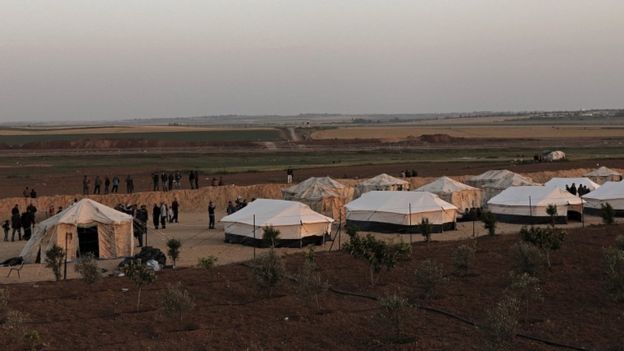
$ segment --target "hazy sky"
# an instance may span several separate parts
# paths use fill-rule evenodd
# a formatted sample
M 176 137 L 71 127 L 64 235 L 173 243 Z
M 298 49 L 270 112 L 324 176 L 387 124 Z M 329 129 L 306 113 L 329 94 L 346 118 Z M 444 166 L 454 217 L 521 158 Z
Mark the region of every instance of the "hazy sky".
M 408 113 L 489 110 L 566 109 L 624 106 L 624 1 L 620 0 L 405 0 L 287 0 L 281 1 L 191 0 L 50 0 L 46 1 L 0 0 L 0 121 L 87 120 L 225 114 L 293 114 L 311 112 L 362 113 Z

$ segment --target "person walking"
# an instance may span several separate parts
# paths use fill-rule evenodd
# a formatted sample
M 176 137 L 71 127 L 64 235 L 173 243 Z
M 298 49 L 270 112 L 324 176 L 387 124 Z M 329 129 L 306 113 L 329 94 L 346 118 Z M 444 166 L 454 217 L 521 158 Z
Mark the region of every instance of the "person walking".
M 179 203 L 176 198 L 174 200 L 171 205 L 171 208 L 173 212 L 172 221 L 172 222 L 179 223 L 178 219 L 179 213 Z
M 154 204 L 152 215 L 153 222 L 155 229 L 159 229 L 160 215 L 160 207 L 156 204 Z
M 213 202 L 211 201 L 210 201 L 208 206 L 209 222 L 209 229 L 215 229 L 215 210 L 216 208 Z
M 166 225 L 168 213 L 168 209 L 166 204 L 163 202 L 161 202 L 160 209 L 160 215 L 161 225 L 162 229 L 166 229 Z
M 105 176 L 104 187 L 104 193 L 107 194 L 109 193 L 109 189 L 111 182 L 109 177 L 107 176 Z
M 100 194 L 101 190 L 101 180 L 99 176 L 96 176 L 94 183 L 94 189 L 93 194 Z

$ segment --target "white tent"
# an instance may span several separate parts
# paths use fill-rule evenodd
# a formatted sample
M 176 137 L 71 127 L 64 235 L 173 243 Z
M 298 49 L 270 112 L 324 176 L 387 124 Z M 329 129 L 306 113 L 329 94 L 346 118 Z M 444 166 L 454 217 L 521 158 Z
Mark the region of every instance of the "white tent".
M 543 160 L 548 162 L 561 161 L 566 159 L 566 154 L 562 151 L 551 151 L 553 152 L 549 152 L 544 155 L 543 156 Z
M 82 199 L 58 214 L 37 224 L 34 233 L 23 249 L 20 255 L 28 263 L 44 260 L 46 251 L 56 244 L 67 251 L 67 255 L 70 260 L 76 257 L 78 253 L 93 252 L 98 258 L 114 258 L 134 255 L 133 217 L 89 199 Z
M 602 184 L 609 181 L 613 182 L 617 182 L 622 180 L 622 174 L 616 171 L 610 169 L 603 166 L 590 172 L 584 175 L 584 176 L 589 178 L 593 181 L 599 184 Z
M 321 243 L 325 235 L 331 232 L 332 219 L 313 211 L 310 207 L 302 203 L 294 201 L 267 199 L 257 199 L 238 211 L 221 219 L 224 224 L 226 242 L 235 242 L 247 244 L 258 245 L 262 243 L 263 231 L 266 226 L 271 226 L 280 231 L 279 242 L 281 246 L 300 246 L 309 243 Z
M 585 177 L 576 177 L 566 178 L 554 177 L 543 185 L 550 188 L 555 187 L 560 188 L 565 190 L 567 186 L 570 187 L 574 184 L 577 189 L 580 184 L 586 187 L 591 191 L 592 191 L 600 187 L 601 186 L 590 179 Z
M 409 182 L 402 179 L 397 178 L 384 173 L 383 173 L 372 178 L 365 180 L 361 182 L 356 186 L 356 192 L 358 197 L 365 193 L 371 191 L 392 191 L 409 190 Z
M 359 198 L 345 205 L 347 212 L 347 224 L 359 229 L 383 232 L 404 232 L 409 230 L 411 225 L 414 232 L 418 230 L 418 226 L 424 218 L 427 218 L 435 231 L 454 228 L 456 218 L 458 211 L 457 207 L 441 199 L 436 195 L 428 192 L 378 191 L 372 191 L 364 194 Z
M 470 178 L 466 182 L 466 184 L 485 190 L 485 196 L 486 200 L 491 198 L 508 188 L 514 186 L 525 186 L 540 185 L 531 179 L 508 170 L 491 170 Z
M 585 213 L 600 215 L 601 205 L 610 204 L 616 212 L 616 215 L 620 216 L 624 215 L 624 181 L 618 182 L 606 182 L 599 188 L 583 196 L 583 198 L 586 202 L 585 209 Z
M 433 181 L 416 189 L 415 191 L 426 191 L 437 195 L 442 199 L 458 207 L 461 212 L 466 209 L 482 207 L 483 202 L 483 190 L 464 184 L 448 177 L 440 177 Z
M 336 219 L 340 218 L 343 205 L 353 197 L 353 189 L 345 186 L 329 177 L 312 177 L 292 187 L 282 190 L 284 200 L 290 200 L 302 202 L 308 205 L 315 211 L 332 217 Z
M 510 187 L 488 201 L 488 208 L 501 222 L 516 223 L 549 223 L 551 217 L 547 214 L 546 210 L 549 205 L 555 205 L 557 208 L 556 222 L 560 223 L 566 223 L 570 211 L 577 213 L 579 217 L 582 212 L 583 201 L 578 197 L 573 195 L 566 191 L 556 187 L 550 188 L 543 186 L 519 186 L 517 187 Z

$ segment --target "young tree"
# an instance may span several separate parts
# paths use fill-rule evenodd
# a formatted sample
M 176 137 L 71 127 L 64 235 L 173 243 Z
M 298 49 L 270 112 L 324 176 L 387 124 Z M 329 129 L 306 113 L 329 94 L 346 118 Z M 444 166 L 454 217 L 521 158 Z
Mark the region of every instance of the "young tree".
M 65 250 L 55 244 L 50 249 L 46 251 L 46 258 L 45 260 L 47 268 L 51 268 L 54 274 L 56 281 L 60 280 L 62 276 L 61 272 L 65 256 Z
M 407 310 L 410 306 L 407 298 L 405 298 L 397 294 L 391 294 L 383 297 L 378 301 L 381 308 L 380 316 L 386 320 L 391 324 L 394 331 L 394 334 L 397 339 L 401 337 L 403 320 Z
M 538 301 L 542 300 L 542 292 L 539 285 L 540 281 L 538 278 L 526 273 L 514 274 L 513 272 L 510 274 L 511 282 L 508 288 L 509 292 L 518 299 L 518 301 L 524 302 L 525 308 L 525 319 L 528 318 L 529 305 L 531 301 Z
M 444 272 L 444 267 L 440 264 L 432 260 L 428 259 L 421 262 L 415 270 L 415 279 L 418 285 L 422 287 L 425 294 L 425 298 L 428 299 L 435 296 L 436 290 L 439 286 L 449 281 Z
M 173 268 L 175 268 L 176 262 L 180 254 L 180 249 L 182 245 L 180 240 L 172 238 L 168 240 L 166 244 L 168 248 L 167 254 L 168 252 L 168 254 L 171 258 L 173 262 Z
M 419 225 L 422 236 L 426 239 L 425 240 L 428 244 L 431 240 L 431 237 L 432 227 L 428 219 L 429 218 L 424 218 L 421 220 L 420 227 Z
M 285 274 L 284 266 L 280 257 L 276 254 L 275 250 L 271 248 L 269 252 L 257 258 L 254 262 L 252 268 L 252 272 L 254 276 L 257 287 L 262 290 L 266 291 L 268 296 L 272 296 L 273 289 L 282 281 Z
M 520 232 L 522 240 L 535 246 L 542 251 L 546 259 L 547 266 L 551 268 L 550 252 L 560 249 L 565 237 L 566 233 L 562 230 L 552 227 L 548 228 L 530 227 L 531 228 L 523 227 Z
M 621 250 L 613 248 L 609 248 L 604 250 L 604 253 L 606 288 L 608 292 L 615 301 L 619 302 L 624 301 L 624 250 Z
M 88 253 L 75 264 L 75 271 L 79 273 L 84 281 L 89 284 L 92 284 L 99 280 L 102 276 L 100 271 L 97 265 L 97 261 L 93 253 Z
M 453 252 L 452 256 L 454 269 L 456 274 L 463 276 L 467 275 L 473 260 L 475 256 L 475 248 L 469 245 L 462 244 L 456 248 Z
M 508 350 L 512 343 L 519 323 L 518 319 L 519 311 L 519 302 L 515 297 L 506 294 L 497 304 L 487 311 L 487 317 L 484 329 L 486 336 L 486 343 L 485 345 L 488 350 Z
M 349 242 L 344 245 L 344 250 L 354 257 L 361 260 L 365 261 L 369 266 L 370 282 L 372 286 L 376 283 L 375 274 L 380 272 L 382 268 L 386 268 L 389 272 L 396 264 L 409 258 L 411 247 L 410 245 L 402 242 L 397 244 L 388 244 L 384 241 L 375 239 L 370 233 L 363 238 L 355 232 L 351 237 Z
M 279 239 L 280 231 L 271 226 L 267 226 L 263 228 L 263 238 L 262 238 L 266 245 L 267 245 L 272 248 L 275 248 L 279 241 Z
M 522 241 L 519 241 L 511 247 L 511 256 L 514 268 L 517 273 L 527 273 L 533 276 L 537 276 L 541 274 L 545 265 L 545 259 L 541 251 L 535 246 Z
M 298 294 L 308 303 L 314 302 L 317 310 L 320 310 L 320 303 L 319 296 L 328 290 L 329 284 L 322 279 L 321 275 L 317 270 L 314 251 L 311 246 L 310 248 L 306 253 L 304 262 L 297 275 L 296 286 Z
M 198 261 L 198 267 L 201 268 L 206 269 L 210 269 L 214 267 L 218 259 L 217 257 L 213 256 L 206 256 L 208 257 L 199 258 Z
M 549 204 L 546 209 L 546 212 L 550 218 L 551 222 L 551 226 L 554 228 L 556 223 L 556 219 L 558 212 L 556 205 L 552 204 Z
M 178 282 L 173 285 L 169 284 L 161 297 L 162 298 L 161 303 L 165 315 L 171 319 L 177 319 L 179 323 L 182 323 L 184 314 L 191 310 L 195 307 L 195 304 L 187 289 L 184 289 L 181 282 Z
M 610 202 L 605 204 L 601 204 L 601 216 L 604 224 L 610 225 L 614 223 L 615 221 L 615 211 L 611 205 L 610 206 Z
M 484 211 L 481 215 L 481 220 L 484 224 L 484 228 L 487 230 L 489 235 L 492 236 L 496 235 L 496 226 L 497 222 L 496 217 L 492 212 L 488 211 Z
M 156 276 L 153 270 L 149 269 L 146 265 L 139 260 L 130 260 L 122 269 L 123 273 L 134 283 L 138 290 L 137 295 L 137 312 L 140 311 L 141 293 L 143 287 L 155 281 L 156 280 Z

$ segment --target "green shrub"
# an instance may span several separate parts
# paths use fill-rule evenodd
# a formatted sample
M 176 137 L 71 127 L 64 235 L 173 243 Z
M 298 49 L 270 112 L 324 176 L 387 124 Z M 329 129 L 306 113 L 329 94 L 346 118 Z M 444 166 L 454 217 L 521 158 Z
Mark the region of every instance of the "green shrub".
M 535 246 L 542 251 L 546 259 L 547 266 L 551 267 L 550 255 L 551 251 L 559 250 L 565 238 L 566 233 L 562 230 L 552 227 L 546 228 L 534 227 L 526 228 L 528 227 L 523 227 L 520 232 L 522 240 Z
M 349 243 L 344 245 L 344 250 L 354 257 L 364 261 L 369 265 L 370 282 L 372 286 L 376 281 L 375 274 L 380 272 L 384 268 L 389 271 L 398 263 L 409 258 L 411 247 L 408 243 L 389 244 L 381 240 L 377 240 L 370 233 L 363 238 L 356 233 L 351 236 Z
M 512 264 L 515 272 L 520 273 L 527 273 L 533 276 L 537 276 L 541 274 L 545 265 L 545 259 L 541 251 L 533 245 L 520 241 L 512 246 L 511 251 Z
M 168 248 L 167 254 L 170 256 L 173 262 L 173 266 L 175 269 L 176 261 L 179 257 L 180 253 L 180 249 L 182 245 L 181 241 L 177 239 L 172 238 L 167 241 L 166 244 Z
M 618 248 L 620 250 L 624 250 L 624 235 L 621 234 L 616 237 L 615 242 L 616 248 Z
M 271 226 L 267 226 L 263 228 L 263 236 L 262 238 L 266 245 L 267 245 L 272 248 L 275 248 L 277 244 L 278 246 L 279 241 L 280 231 Z
M 282 281 L 285 275 L 285 271 L 283 263 L 279 255 L 278 256 L 274 249 L 270 249 L 269 252 L 259 257 L 253 262 L 252 271 L 255 279 L 256 285 L 260 290 L 266 291 L 268 296 L 271 296 L 274 288 Z
M 131 260 L 122 269 L 124 274 L 134 283 L 138 290 L 137 293 L 137 313 L 140 309 L 141 295 L 142 288 L 146 285 L 150 284 L 156 280 L 156 276 L 154 271 L 149 268 L 143 263 L 139 260 Z
M 436 289 L 441 285 L 449 281 L 444 272 L 444 267 L 440 264 L 432 260 L 428 259 L 421 262 L 417 267 L 415 271 L 415 277 L 416 283 L 424 290 L 425 298 L 435 297 Z
M 308 304 L 314 303 L 317 309 L 320 310 L 320 303 L 319 296 L 328 290 L 329 284 L 324 280 L 323 280 L 321 275 L 317 270 L 317 269 L 314 257 L 314 251 L 310 250 L 306 255 L 306 258 L 296 277 L 296 289 L 299 296 Z
M 57 281 L 61 280 L 62 274 L 61 274 L 63 263 L 64 263 L 65 253 L 64 249 L 60 247 L 55 244 L 50 249 L 46 251 L 46 258 L 45 260 L 47 268 L 51 268 Z
M 93 253 L 88 253 L 76 262 L 75 267 L 75 271 L 79 273 L 84 281 L 88 283 L 88 284 L 92 284 L 99 280 L 102 276 L 100 271 L 97 265 L 97 261 Z
M 468 245 L 462 244 L 455 249 L 452 254 L 453 265 L 455 270 L 455 273 L 461 276 L 465 276 L 469 271 L 470 267 L 475 256 L 475 248 Z
M 394 332 L 395 337 L 398 338 L 402 335 L 402 323 L 407 310 L 410 306 L 407 299 L 397 294 L 391 294 L 383 297 L 378 301 L 381 308 L 380 316 L 390 324 Z
M 605 204 L 601 204 L 601 216 L 604 224 L 610 225 L 614 223 L 615 221 L 615 211 L 611 205 L 610 206 L 610 202 Z
M 543 297 L 539 279 L 527 273 L 522 273 L 518 274 L 510 273 L 511 282 L 508 291 L 521 302 L 523 302 L 525 307 L 525 317 L 528 317 L 529 306 L 532 301 L 541 301 Z
M 189 294 L 188 290 L 184 289 L 181 282 L 178 282 L 173 285 L 169 284 L 165 290 L 161 297 L 161 305 L 164 311 L 165 316 L 171 319 L 177 319 L 179 323 L 182 323 L 184 314 L 192 310 L 195 306 L 193 299 Z
M 511 347 L 519 323 L 518 319 L 519 313 L 519 302 L 515 297 L 505 294 L 497 304 L 487 311 L 486 321 L 484 327 L 484 331 L 486 335 L 485 341 L 485 345 L 488 350 L 507 350 Z
M 608 292 L 615 301 L 620 302 L 624 301 L 624 251 L 613 248 L 609 248 L 604 251 L 606 288 Z
M 198 261 L 198 267 L 201 268 L 206 269 L 210 269 L 214 267 L 218 259 L 217 257 L 213 256 L 206 256 L 208 257 L 199 258 Z
M 481 220 L 484 224 L 484 228 L 488 231 L 488 235 L 492 236 L 496 235 L 496 229 L 497 221 L 496 217 L 492 212 L 488 211 L 484 211 L 481 215 Z

